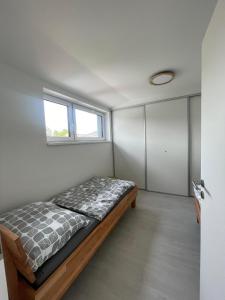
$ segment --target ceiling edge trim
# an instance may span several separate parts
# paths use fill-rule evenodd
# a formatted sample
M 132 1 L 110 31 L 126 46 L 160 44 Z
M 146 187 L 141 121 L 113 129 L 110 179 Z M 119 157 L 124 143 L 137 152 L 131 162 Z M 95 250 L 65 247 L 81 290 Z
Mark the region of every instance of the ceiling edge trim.
M 124 107 L 118 108 L 112 108 L 112 111 L 118 111 L 122 110 L 129 109 L 137 107 L 141 107 L 151 104 L 159 103 L 164 102 L 175 100 L 183 98 L 189 98 L 197 96 L 201 96 L 201 92 L 197 92 L 199 93 L 188 94 L 180 96 L 168 98 L 157 100 L 145 102 L 140 104 L 132 105 Z

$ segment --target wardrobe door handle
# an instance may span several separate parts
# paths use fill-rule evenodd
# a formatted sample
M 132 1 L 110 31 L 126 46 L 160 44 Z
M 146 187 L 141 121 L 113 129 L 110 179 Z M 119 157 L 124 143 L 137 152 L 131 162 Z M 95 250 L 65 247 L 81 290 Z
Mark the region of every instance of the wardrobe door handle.
M 205 188 L 205 184 L 203 179 L 201 179 L 201 185 L 204 189 Z

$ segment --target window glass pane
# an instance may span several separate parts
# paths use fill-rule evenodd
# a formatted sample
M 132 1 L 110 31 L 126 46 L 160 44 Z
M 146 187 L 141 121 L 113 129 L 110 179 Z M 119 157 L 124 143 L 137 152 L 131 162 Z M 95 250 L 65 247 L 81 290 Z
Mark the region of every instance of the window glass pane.
M 76 127 L 76 136 L 79 138 L 102 138 L 102 117 L 94 113 L 92 113 L 78 109 L 75 109 Z
M 64 105 L 45 100 L 44 103 L 45 116 L 46 128 L 46 133 L 47 137 L 69 137 L 68 118 L 68 109 L 66 105 Z

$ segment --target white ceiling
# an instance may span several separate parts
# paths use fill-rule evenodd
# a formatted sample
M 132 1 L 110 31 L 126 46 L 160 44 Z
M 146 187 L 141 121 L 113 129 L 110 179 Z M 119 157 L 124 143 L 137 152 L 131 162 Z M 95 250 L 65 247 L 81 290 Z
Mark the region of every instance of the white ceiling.
M 112 108 L 126 106 L 199 92 L 201 79 L 201 43 L 217 0 L 18 0 L 0 0 L 0 60 L 5 62 L 67 90 L 81 95 Z M 159 87 L 150 86 L 148 80 L 150 75 L 164 69 L 171 69 L 177 72 L 176 80 L 167 85 Z

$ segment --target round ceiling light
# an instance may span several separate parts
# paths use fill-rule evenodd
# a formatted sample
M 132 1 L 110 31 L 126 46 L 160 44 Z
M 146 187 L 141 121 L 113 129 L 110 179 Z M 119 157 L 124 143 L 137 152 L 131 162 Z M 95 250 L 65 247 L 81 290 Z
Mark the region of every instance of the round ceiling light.
M 154 85 L 163 85 L 168 83 L 172 81 L 175 77 L 175 72 L 171 71 L 161 71 L 163 72 L 159 72 L 151 76 L 150 81 L 151 84 Z

